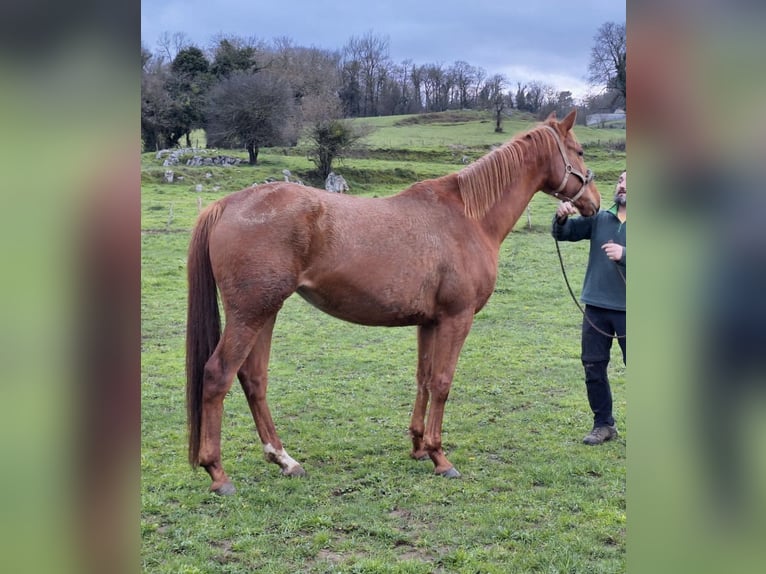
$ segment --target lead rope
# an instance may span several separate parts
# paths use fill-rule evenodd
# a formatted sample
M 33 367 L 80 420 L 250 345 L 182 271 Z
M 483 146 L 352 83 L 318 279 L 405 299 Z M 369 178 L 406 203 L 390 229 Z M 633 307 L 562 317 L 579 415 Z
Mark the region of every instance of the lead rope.
M 574 293 L 567 276 L 558 240 L 554 237 L 554 240 L 559 260 L 562 273 L 568 290 L 573 300 L 585 319 L 594 330 L 605 336 L 618 339 L 625 338 L 627 334 L 619 335 L 611 334 L 604 331 L 595 325 L 587 315 Z M 625 277 L 619 269 L 618 270 L 624 282 L 625 281 Z

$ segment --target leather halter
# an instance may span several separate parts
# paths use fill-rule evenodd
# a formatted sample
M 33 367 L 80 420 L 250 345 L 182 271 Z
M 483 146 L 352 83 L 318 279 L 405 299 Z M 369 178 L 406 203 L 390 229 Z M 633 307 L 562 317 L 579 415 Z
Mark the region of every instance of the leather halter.
M 584 192 L 587 186 L 594 178 L 593 172 L 588 168 L 585 175 L 574 169 L 567 156 L 566 151 L 557 131 L 549 125 L 543 126 L 552 132 L 560 151 L 565 164 L 565 174 L 561 183 L 555 191 L 551 192 L 545 191 L 560 200 L 574 203 Z M 573 197 L 569 198 L 565 196 L 560 196 L 560 192 L 564 189 L 569 178 L 570 174 L 574 174 L 582 181 L 582 185 L 580 189 Z

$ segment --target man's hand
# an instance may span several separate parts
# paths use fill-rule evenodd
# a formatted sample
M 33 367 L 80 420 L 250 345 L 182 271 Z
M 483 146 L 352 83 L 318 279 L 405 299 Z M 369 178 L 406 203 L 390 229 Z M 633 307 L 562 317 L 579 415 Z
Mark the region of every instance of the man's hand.
M 558 204 L 556 212 L 556 219 L 558 223 L 563 225 L 567 219 L 571 215 L 575 215 L 578 213 L 576 209 L 572 203 L 567 201 L 563 201 Z
M 613 261 L 619 261 L 622 259 L 624 251 L 624 247 L 620 244 L 610 241 L 607 243 L 602 245 L 601 247 L 604 251 L 609 259 Z

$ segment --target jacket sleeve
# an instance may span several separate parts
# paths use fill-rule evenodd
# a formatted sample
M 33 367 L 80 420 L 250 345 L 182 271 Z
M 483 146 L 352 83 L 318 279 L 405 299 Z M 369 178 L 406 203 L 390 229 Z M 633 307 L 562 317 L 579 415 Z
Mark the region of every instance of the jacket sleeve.
M 626 255 L 627 253 L 626 246 L 623 245 L 623 251 L 621 259 L 617 262 L 618 265 L 624 268 L 626 268 Z
M 563 241 L 579 241 L 585 239 L 590 239 L 593 226 L 594 217 L 571 217 L 566 220 L 564 224 L 559 224 L 555 215 L 552 222 L 552 235 L 556 240 Z

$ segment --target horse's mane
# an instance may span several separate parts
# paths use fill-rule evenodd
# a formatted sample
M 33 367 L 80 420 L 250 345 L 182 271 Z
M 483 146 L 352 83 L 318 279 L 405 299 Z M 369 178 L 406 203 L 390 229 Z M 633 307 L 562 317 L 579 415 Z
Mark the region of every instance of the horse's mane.
M 477 160 L 457 173 L 458 187 L 464 206 L 466 216 L 475 219 L 483 217 L 499 198 L 507 187 L 515 182 L 522 169 L 539 158 L 550 154 L 555 144 L 544 128 L 544 123 L 515 137 L 510 141 Z

